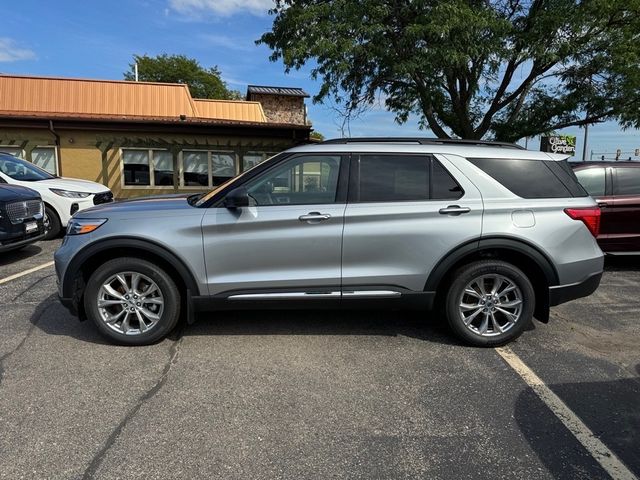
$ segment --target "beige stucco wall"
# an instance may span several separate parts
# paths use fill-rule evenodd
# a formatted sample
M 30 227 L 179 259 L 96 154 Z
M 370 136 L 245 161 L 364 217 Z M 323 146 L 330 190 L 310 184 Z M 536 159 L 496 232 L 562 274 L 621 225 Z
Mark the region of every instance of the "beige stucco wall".
M 184 149 L 234 150 L 237 155 L 236 163 L 240 166 L 240 157 L 245 153 L 255 151 L 275 153 L 290 148 L 293 144 L 291 140 L 266 137 L 227 137 L 211 135 L 187 135 L 146 132 L 132 132 L 65 130 L 56 129 L 60 139 L 58 163 L 61 176 L 85 179 L 105 184 L 113 191 L 116 198 L 127 198 L 144 195 L 188 191 L 194 191 L 195 187 L 179 189 L 178 174 L 179 152 Z M 173 152 L 175 169 L 173 186 L 150 188 L 123 185 L 121 154 L 121 148 L 142 148 L 165 149 Z M 55 145 L 54 136 L 46 129 L 24 129 L 0 128 L 0 145 L 12 145 L 21 146 L 27 153 L 26 159 L 30 160 L 28 154 L 35 146 Z M 202 190 L 208 187 L 198 187 Z

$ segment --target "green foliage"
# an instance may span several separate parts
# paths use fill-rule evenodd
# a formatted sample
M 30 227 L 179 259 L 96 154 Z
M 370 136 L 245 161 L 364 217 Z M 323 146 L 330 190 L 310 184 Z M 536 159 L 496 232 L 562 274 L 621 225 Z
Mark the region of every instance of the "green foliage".
M 382 97 L 400 124 L 414 114 L 439 137 L 455 136 L 472 139 L 488 137 L 509 141 L 571 126 L 590 124 L 614 119 L 623 127 L 640 127 L 640 0 L 277 0 L 272 13 L 274 17 L 272 31 L 265 33 L 259 41 L 272 49 L 271 61 L 282 59 L 287 71 L 300 68 L 312 60 L 312 76 L 323 81 L 315 102 L 331 97 L 349 112 L 354 112 Z
M 312 131 L 310 135 L 310 138 L 314 140 L 320 141 L 324 141 L 325 137 L 323 134 L 317 131 Z
M 124 73 L 125 80 L 135 80 L 133 71 L 135 63 L 138 63 L 139 80 L 144 81 L 187 84 L 193 98 L 214 99 L 241 99 L 241 93 L 228 89 L 227 85 L 221 78 L 221 74 L 217 66 L 208 69 L 201 66 L 197 60 L 189 58 L 184 55 L 174 55 L 162 54 L 155 57 L 150 57 L 146 55 L 134 55 L 134 61 L 130 65 L 130 70 Z

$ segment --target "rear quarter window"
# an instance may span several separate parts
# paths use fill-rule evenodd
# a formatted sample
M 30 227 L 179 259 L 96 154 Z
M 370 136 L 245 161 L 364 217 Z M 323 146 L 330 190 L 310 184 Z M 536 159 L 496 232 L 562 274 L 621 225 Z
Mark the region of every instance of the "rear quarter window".
M 590 195 L 594 197 L 605 196 L 606 190 L 606 182 L 605 169 L 597 167 L 598 168 L 587 168 L 576 170 L 575 173 L 580 183 Z
M 562 162 L 524 159 L 469 158 L 470 162 L 478 167 L 500 183 L 514 194 L 526 199 L 555 198 L 583 197 L 588 195 L 579 183 L 567 161 Z
M 614 190 L 614 195 L 640 195 L 640 168 L 636 167 L 618 167 L 616 170 L 616 182 Z

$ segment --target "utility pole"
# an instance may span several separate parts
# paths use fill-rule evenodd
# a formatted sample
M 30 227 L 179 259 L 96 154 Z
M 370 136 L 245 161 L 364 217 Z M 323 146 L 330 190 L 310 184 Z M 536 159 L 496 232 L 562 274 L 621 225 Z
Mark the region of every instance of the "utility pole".
M 139 80 L 138 67 L 137 61 L 134 65 L 134 77 L 136 82 L 140 81 Z
M 582 160 L 584 162 L 586 162 L 587 149 L 588 135 L 588 129 L 589 125 L 585 123 L 584 130 L 585 128 L 584 139 L 583 147 Z

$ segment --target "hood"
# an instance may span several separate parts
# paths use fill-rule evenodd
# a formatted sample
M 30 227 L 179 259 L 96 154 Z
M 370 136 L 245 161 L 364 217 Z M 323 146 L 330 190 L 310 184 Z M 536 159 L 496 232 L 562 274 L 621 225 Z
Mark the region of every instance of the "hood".
M 83 210 L 73 216 L 77 218 L 94 218 L 98 215 L 102 215 L 107 217 L 111 215 L 126 216 L 130 214 L 134 215 L 138 214 L 146 216 L 157 214 L 178 213 L 183 214 L 189 212 L 202 213 L 201 210 L 190 205 L 187 200 L 192 194 L 173 194 L 171 195 L 162 195 L 142 197 L 128 200 L 103 204 Z
M 60 177 L 51 179 L 32 182 L 35 185 L 50 188 L 90 193 L 101 193 L 109 190 L 109 188 L 101 184 L 92 181 L 70 178 Z
M 7 202 L 27 200 L 37 199 L 41 198 L 38 192 L 29 188 L 17 185 L 6 184 L 2 184 L 0 187 L 0 202 Z

